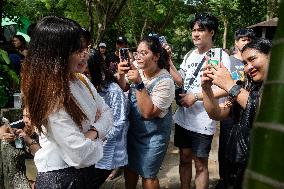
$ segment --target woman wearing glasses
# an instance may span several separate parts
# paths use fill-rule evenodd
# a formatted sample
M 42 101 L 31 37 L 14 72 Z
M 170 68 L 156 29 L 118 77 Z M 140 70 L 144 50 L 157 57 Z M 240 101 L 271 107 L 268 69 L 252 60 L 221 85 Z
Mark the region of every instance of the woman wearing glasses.
M 137 51 L 134 55 L 137 65 L 137 70 L 134 66 L 128 67 L 127 62 L 120 62 L 118 66 L 118 78 L 123 89 L 128 85 L 126 84 L 125 75 L 131 82 L 129 94 L 130 106 L 130 125 L 128 133 L 128 142 L 127 144 L 129 163 L 125 171 L 125 183 L 127 189 L 132 189 L 136 188 L 137 182 L 140 174 L 142 177 L 142 184 L 145 189 L 149 188 L 154 189 L 159 188 L 159 182 L 157 178 L 157 174 L 164 158 L 169 143 L 172 120 L 172 114 L 170 106 L 174 98 L 174 83 L 167 69 L 169 68 L 169 56 L 166 51 L 161 45 L 156 37 L 147 36 L 138 45 Z
M 35 28 L 29 47 L 27 56 L 22 68 L 22 83 L 21 87 L 24 105 L 30 116 L 31 124 L 36 126 L 36 128 L 39 133 L 39 143 L 30 139 L 23 132 L 17 131 L 18 135 L 23 138 L 26 144 L 34 155 L 34 159 L 38 172 L 35 188 L 55 189 L 76 188 L 94 188 L 94 183 L 95 175 L 93 174 L 95 165 L 103 155 L 103 150 L 102 141 L 112 124 L 112 114 L 110 109 L 99 95 L 94 87 L 91 83 L 85 76 L 76 74 L 81 72 L 87 66 L 88 52 L 87 44 L 85 44 L 81 27 L 76 22 L 69 19 L 56 17 L 46 17 L 39 21 Z M 95 115 L 99 113 L 100 117 Z

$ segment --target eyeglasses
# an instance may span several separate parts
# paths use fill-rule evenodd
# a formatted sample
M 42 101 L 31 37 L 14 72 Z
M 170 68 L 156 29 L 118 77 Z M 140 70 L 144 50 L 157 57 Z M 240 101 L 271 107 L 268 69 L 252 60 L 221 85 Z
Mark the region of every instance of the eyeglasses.
M 137 52 L 133 52 L 134 59 L 136 59 L 136 61 L 139 57 L 140 56 L 142 58 L 146 56 L 149 52 L 147 51 L 141 50 L 143 51 Z

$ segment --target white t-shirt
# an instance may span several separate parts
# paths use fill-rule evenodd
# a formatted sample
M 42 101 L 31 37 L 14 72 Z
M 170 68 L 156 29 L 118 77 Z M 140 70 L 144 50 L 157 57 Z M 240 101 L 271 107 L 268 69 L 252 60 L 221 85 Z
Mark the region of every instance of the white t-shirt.
M 151 97 L 153 104 L 161 110 L 161 112 L 158 117 L 162 118 L 166 115 L 169 110 L 168 108 L 169 108 L 172 103 L 172 102 L 174 99 L 174 94 L 175 96 L 174 89 L 175 89 L 174 82 L 172 79 L 163 79 L 159 81 L 154 87 L 151 94 Z M 149 80 L 142 74 L 140 73 L 141 76 L 143 81 L 145 84 L 145 86 L 149 86 L 155 80 L 154 78 Z M 159 76 L 166 75 L 170 76 L 169 72 L 167 70 L 163 69 L 155 76 L 155 78 Z
M 191 107 L 187 108 L 179 106 L 174 116 L 175 123 L 188 130 L 202 134 L 213 135 L 215 131 L 216 127 L 216 121 L 210 119 L 205 109 L 202 101 L 196 101 Z M 191 86 L 188 85 L 191 78 L 194 77 L 193 74 L 201 62 L 203 58 L 206 54 L 206 52 L 202 54 L 198 54 L 197 50 L 194 50 L 182 63 L 179 70 L 183 73 L 184 79 L 184 89 L 189 93 L 202 93 L 201 83 L 201 79 L 200 75 L 203 73 L 201 68 L 199 72 Z M 222 51 L 222 62 L 224 66 L 230 69 L 230 62 L 229 55 L 224 51 Z M 213 51 L 214 55 L 212 59 L 220 60 L 220 48 L 212 48 L 211 51 Z M 205 63 L 203 63 L 204 68 Z

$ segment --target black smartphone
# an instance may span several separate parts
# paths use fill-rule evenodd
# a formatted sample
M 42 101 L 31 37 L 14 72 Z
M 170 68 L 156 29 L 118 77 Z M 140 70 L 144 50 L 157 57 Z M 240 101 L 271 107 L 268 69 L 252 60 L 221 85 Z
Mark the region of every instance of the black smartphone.
M 178 95 L 180 94 L 186 94 L 186 91 L 182 88 L 184 87 L 177 87 L 175 90 L 175 100 L 177 105 L 181 106 L 181 102 L 179 101 L 183 98 L 182 97 Z
M 128 61 L 129 59 L 128 53 L 128 49 L 126 48 L 120 48 L 119 50 L 120 54 L 120 58 L 124 61 L 124 60 Z
M 23 129 L 25 126 L 24 122 L 22 121 L 24 120 L 20 120 L 15 122 L 10 123 L 10 127 L 12 128 L 19 129 Z

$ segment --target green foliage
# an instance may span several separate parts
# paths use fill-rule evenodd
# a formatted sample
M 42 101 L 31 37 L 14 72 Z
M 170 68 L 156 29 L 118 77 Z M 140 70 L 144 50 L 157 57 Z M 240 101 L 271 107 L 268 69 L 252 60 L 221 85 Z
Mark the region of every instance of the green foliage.
M 8 56 L 6 52 L 0 49 L 0 89 L 0 107 L 1 107 L 5 106 L 8 101 L 9 95 L 9 94 L 11 91 L 10 86 L 12 81 L 13 81 L 17 84 L 19 84 L 19 79 L 16 73 L 12 70 Z
M 94 27 L 94 31 L 93 35 L 96 41 L 104 40 L 110 46 L 114 47 L 116 37 L 119 35 L 125 35 L 129 39 L 131 47 L 135 47 L 141 38 L 151 32 L 155 32 L 166 36 L 168 42 L 173 46 L 177 59 L 183 55 L 193 47 L 188 23 L 195 13 L 200 12 L 211 12 L 219 18 L 220 22 L 220 26 L 215 45 L 222 46 L 223 40 L 222 35 L 224 31 L 223 21 L 228 20 L 227 41 L 229 47 L 233 46 L 233 35 L 236 29 L 254 24 L 259 22 L 265 20 L 269 8 L 277 15 L 276 7 L 266 5 L 272 1 L 277 4 L 276 0 L 196 0 L 147 0 L 143 1 L 139 0 L 124 0 L 116 1 L 112 0 L 104 1 L 97 1 L 93 0 Z M 86 1 L 78 0 L 5 0 L 4 10 L 6 15 L 14 16 L 19 15 L 28 17 L 32 21 L 36 21 L 44 16 L 54 14 L 52 15 L 64 16 L 76 20 L 85 28 L 89 28 L 89 18 L 86 5 Z M 104 23 L 106 27 L 100 31 L 98 25 Z M 103 34 L 99 35 L 101 31 Z

